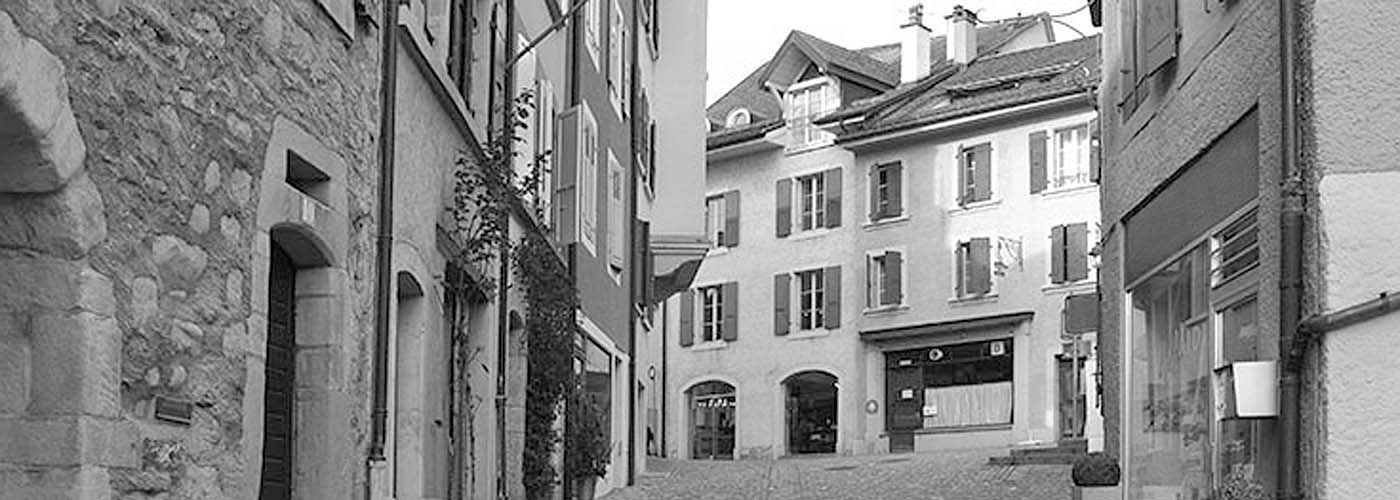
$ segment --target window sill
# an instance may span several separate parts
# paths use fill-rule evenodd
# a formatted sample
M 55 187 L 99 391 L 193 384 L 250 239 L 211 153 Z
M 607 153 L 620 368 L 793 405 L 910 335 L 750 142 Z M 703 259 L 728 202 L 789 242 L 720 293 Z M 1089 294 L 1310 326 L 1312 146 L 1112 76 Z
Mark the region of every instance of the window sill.
M 788 240 L 797 241 L 819 238 L 832 232 L 832 228 L 817 228 L 819 229 L 803 230 L 796 230 L 787 237 Z
M 727 348 L 728 342 L 721 340 L 698 342 L 692 345 L 690 349 L 692 351 L 708 351 L 719 350 Z
M 907 213 L 903 215 L 865 222 L 862 227 L 867 230 L 875 230 L 902 225 L 910 220 L 910 218 Z
M 899 304 L 895 305 L 889 305 L 872 308 L 867 308 L 863 311 L 864 315 L 877 317 L 881 316 L 894 315 L 906 312 L 911 308 L 906 304 Z
M 825 140 L 808 144 L 792 145 L 785 148 L 785 154 L 791 156 L 800 154 L 825 148 L 834 144 L 834 140 Z
M 1041 291 L 1046 294 L 1071 294 L 1076 292 L 1091 291 L 1094 289 L 1096 283 L 1093 279 L 1086 279 L 1070 283 L 1048 284 L 1041 287 Z
M 1086 183 L 1060 187 L 1050 188 L 1038 194 L 1044 199 L 1055 199 L 1069 197 L 1080 194 L 1084 194 L 1093 191 L 1097 190 L 1098 186 L 1093 183 Z
M 806 330 L 796 330 L 786 335 L 786 338 L 790 340 L 802 340 L 827 337 L 831 335 L 831 330 L 823 328 L 818 329 Z
M 954 216 L 965 215 L 987 211 L 993 209 L 1002 203 L 1002 198 L 994 198 L 988 200 L 980 201 L 966 204 L 949 210 L 949 215 Z
M 980 305 L 995 302 L 1000 296 L 996 293 L 989 293 L 977 296 L 957 297 L 948 299 L 948 303 L 952 306 L 958 307 Z

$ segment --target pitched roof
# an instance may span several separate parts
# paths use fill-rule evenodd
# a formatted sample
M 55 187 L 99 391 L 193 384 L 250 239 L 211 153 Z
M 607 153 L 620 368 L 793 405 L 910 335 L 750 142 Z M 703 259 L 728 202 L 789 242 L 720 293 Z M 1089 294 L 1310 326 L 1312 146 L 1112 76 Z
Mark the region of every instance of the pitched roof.
M 762 85 L 778 56 L 791 45 L 800 45 L 802 51 L 811 57 L 820 59 L 819 63 L 832 65 L 869 77 L 891 87 L 875 97 L 855 103 L 856 107 L 878 102 L 912 88 L 911 84 L 900 84 L 899 66 L 901 53 L 899 44 L 886 44 L 856 49 L 848 49 L 801 31 L 793 30 L 772 59 L 757 68 L 738 84 L 708 107 L 707 118 L 721 127 L 711 134 L 722 134 L 729 131 L 721 130 L 729 113 L 738 108 L 749 109 L 754 124 L 768 120 L 781 119 L 782 109 L 779 99 Z M 990 54 L 1025 30 L 1045 20 L 1045 14 L 1021 17 L 981 25 L 977 29 L 980 54 Z M 930 48 L 933 56 L 931 75 L 949 69 L 953 65 L 941 57 L 946 51 L 944 35 L 930 38 Z
M 926 90 L 914 93 L 871 113 L 851 131 L 837 139 L 852 139 L 931 122 L 999 109 L 1045 99 L 1082 92 L 1096 87 L 1100 74 L 1099 35 L 973 60 L 966 68 Z

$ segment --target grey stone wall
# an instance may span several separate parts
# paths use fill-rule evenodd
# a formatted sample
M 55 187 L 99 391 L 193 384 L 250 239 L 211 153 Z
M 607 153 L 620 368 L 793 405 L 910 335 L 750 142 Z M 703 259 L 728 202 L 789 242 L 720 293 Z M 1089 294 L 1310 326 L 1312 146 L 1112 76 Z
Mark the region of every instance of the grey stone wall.
M 0 50 L 17 39 L 31 39 L 61 63 L 44 74 L 63 79 L 80 139 L 51 144 L 61 164 L 49 178 L 67 181 L 61 191 L 44 197 L 0 195 L 0 267 L 3 343 L 24 344 L 31 354 L 66 332 L 108 332 L 111 346 L 85 341 L 90 349 L 58 359 L 6 359 L 5 374 L 25 373 L 17 392 L 27 395 L 28 408 L 0 408 L 0 424 L 27 410 L 32 421 L 45 404 L 79 404 L 75 410 L 44 413 L 93 419 L 99 432 L 79 431 L 73 460 L 36 460 L 0 462 L 0 498 L 18 498 L 9 485 L 42 483 L 80 498 L 254 498 L 245 481 L 260 465 L 248 462 L 242 450 L 247 346 L 261 345 L 261 323 L 249 320 L 254 288 L 266 282 L 254 272 L 256 217 L 264 154 L 276 117 L 293 121 L 346 161 L 349 231 L 344 267 L 349 283 L 344 310 L 354 315 L 341 335 L 353 367 L 369 367 L 372 314 L 377 103 L 378 30 L 360 22 L 349 37 L 314 0 L 238 0 L 214 2 L 191 0 L 0 0 L 0 21 L 9 14 L 19 37 L 0 28 Z M 363 450 L 368 434 L 369 369 L 347 370 L 349 435 L 331 437 Z M 22 304 L 46 290 L 57 290 L 91 313 L 45 316 Z M 193 403 L 193 419 L 187 427 L 153 419 L 152 401 L 159 396 Z M 357 496 L 363 490 L 362 459 L 339 468 Z M 91 383 L 69 388 L 62 380 L 73 375 Z M 11 449 L 14 429 L 6 427 L 3 449 Z M 81 157 L 81 171 L 70 162 Z

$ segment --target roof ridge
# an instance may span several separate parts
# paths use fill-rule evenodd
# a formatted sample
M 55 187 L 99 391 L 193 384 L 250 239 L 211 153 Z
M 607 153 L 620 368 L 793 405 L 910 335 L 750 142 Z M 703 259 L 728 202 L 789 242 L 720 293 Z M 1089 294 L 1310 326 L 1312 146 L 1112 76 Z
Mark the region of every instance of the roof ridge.
M 990 54 L 976 58 L 980 61 L 995 60 L 1001 58 L 1031 53 L 1060 47 L 1064 45 L 1083 42 L 1090 39 L 1101 36 L 1100 32 L 1095 34 L 1069 40 L 1059 41 L 1037 45 L 1023 49 L 1014 51 Z

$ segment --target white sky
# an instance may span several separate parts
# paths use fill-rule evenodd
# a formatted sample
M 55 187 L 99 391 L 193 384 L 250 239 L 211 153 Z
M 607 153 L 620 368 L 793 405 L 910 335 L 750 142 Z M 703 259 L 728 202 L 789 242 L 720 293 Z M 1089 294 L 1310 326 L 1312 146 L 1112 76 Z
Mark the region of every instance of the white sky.
M 907 8 L 919 0 L 709 0 L 707 45 L 708 71 L 706 104 L 711 103 L 770 58 L 792 29 L 798 29 L 845 47 L 854 48 L 897 42 L 899 25 L 907 18 Z M 1017 15 L 1044 12 L 1060 14 L 1072 11 L 1084 5 L 1088 0 L 922 0 L 926 24 L 936 37 L 946 31 L 944 18 L 957 3 L 976 11 L 983 20 L 1000 19 Z M 1090 25 L 1088 9 L 1060 19 L 1088 35 L 1099 31 Z M 1078 36 L 1072 30 L 1056 24 L 1056 40 L 1068 40 Z

